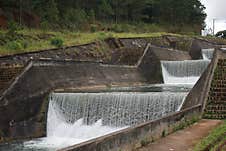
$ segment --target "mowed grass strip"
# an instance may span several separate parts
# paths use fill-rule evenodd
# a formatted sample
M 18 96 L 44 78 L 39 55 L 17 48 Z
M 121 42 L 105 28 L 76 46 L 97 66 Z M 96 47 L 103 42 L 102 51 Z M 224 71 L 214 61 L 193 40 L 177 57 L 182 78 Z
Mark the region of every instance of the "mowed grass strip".
M 1 42 L 1 38 L 6 42 L 3 44 L 0 43 L 0 54 L 1 56 L 5 55 L 21 53 L 25 52 L 29 52 L 48 49 L 55 48 L 57 47 L 51 44 L 51 39 L 56 37 L 63 40 L 63 46 L 71 46 L 85 44 L 106 39 L 107 38 L 117 38 L 148 37 L 158 37 L 164 35 L 169 35 L 170 33 L 161 32 L 153 33 L 126 33 L 104 32 L 93 32 L 95 33 L 87 32 L 73 32 L 64 30 L 62 31 L 46 31 L 35 29 L 25 29 L 27 30 L 22 30 L 17 32 L 17 33 L 21 38 L 10 40 L 11 39 L 5 40 L 4 35 L 5 35 L 7 31 L 0 31 L 0 40 Z M 175 34 L 170 34 L 173 35 L 177 35 Z M 25 45 L 26 47 L 23 46 Z
M 217 127 L 217 128 L 210 132 L 210 134 L 206 137 L 199 143 L 195 146 L 194 151 L 199 151 L 210 150 L 215 151 L 219 146 L 220 145 L 226 142 L 226 121 L 224 121 L 224 123 Z

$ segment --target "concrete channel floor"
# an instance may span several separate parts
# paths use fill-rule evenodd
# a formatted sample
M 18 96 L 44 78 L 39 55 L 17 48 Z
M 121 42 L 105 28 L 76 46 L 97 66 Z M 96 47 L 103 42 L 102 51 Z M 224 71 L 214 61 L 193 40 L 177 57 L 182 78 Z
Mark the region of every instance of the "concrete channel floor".
M 204 120 L 204 119 L 183 130 L 178 131 L 163 138 L 156 141 L 157 142 L 152 143 L 145 147 L 138 149 L 138 151 L 192 151 L 195 145 L 203 138 L 207 136 L 208 136 L 209 132 L 222 123 L 222 121 L 218 120 Z

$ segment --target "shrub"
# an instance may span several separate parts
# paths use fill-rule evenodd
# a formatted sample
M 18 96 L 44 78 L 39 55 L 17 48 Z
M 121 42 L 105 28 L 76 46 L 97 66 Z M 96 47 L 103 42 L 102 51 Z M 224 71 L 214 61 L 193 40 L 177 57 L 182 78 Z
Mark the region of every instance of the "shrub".
M 162 137 L 165 137 L 166 135 L 166 130 L 163 130 L 162 133 Z
M 28 48 L 29 44 L 27 41 L 22 41 L 21 43 L 23 48 L 25 49 Z
M 56 38 L 58 37 L 51 39 L 51 45 L 53 45 L 57 47 L 58 47 L 58 48 L 63 46 L 63 40 L 60 38 Z
M 50 28 L 50 23 L 49 25 L 48 21 L 42 21 L 40 24 L 42 30 L 46 31 L 47 30 Z
M 98 35 L 97 36 L 98 40 L 103 40 L 107 38 L 107 34 L 103 32 L 99 32 L 97 33 Z
M 98 26 L 94 24 L 91 24 L 90 27 L 90 31 L 92 32 L 96 32 L 98 30 Z
M 123 32 L 123 30 L 121 26 L 117 24 L 116 24 L 112 26 L 111 29 L 113 32 L 119 33 Z
M 150 141 L 146 138 L 140 141 L 141 147 L 144 147 L 148 145 L 149 143 L 150 145 Z
M 83 24 L 87 22 L 88 15 L 87 14 L 85 11 L 86 10 L 80 9 L 74 9 L 70 8 L 72 9 L 67 9 L 63 15 L 63 19 L 68 23 L 72 23 L 77 25 L 78 26 Z
M 17 34 L 18 29 L 19 31 L 19 26 L 16 22 L 12 21 L 11 20 L 8 24 L 8 30 L 7 34 L 14 36 L 16 34 Z
M 7 48 L 11 50 L 19 50 L 23 49 L 23 45 L 18 41 L 9 41 L 11 42 L 7 42 Z

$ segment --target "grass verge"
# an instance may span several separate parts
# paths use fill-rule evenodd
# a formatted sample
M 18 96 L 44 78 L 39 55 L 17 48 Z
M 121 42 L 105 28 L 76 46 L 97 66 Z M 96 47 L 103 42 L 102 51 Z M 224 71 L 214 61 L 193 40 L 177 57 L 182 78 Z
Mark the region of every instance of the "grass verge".
M 221 125 L 217 127 L 217 128 L 210 132 L 210 134 L 202 140 L 201 141 L 200 143 L 195 146 L 194 151 L 201 151 L 210 150 L 214 151 L 218 149 L 220 145 L 221 145 L 226 142 L 226 121 L 223 121 L 225 122 Z
M 104 40 L 104 39 L 112 37 L 113 38 L 120 38 L 141 37 L 156 37 L 161 36 L 166 34 L 168 34 L 163 32 L 151 33 L 127 33 L 105 32 L 81 32 L 59 31 L 46 31 L 35 29 L 25 29 L 17 32 L 18 36 L 13 38 L 5 35 L 7 35 L 7 31 L 0 31 L 0 55 L 6 55 L 19 53 L 28 52 L 47 49 L 55 48 L 57 47 L 51 44 L 51 40 L 54 38 L 58 38 L 62 40 L 63 42 L 63 46 L 67 46 L 78 45 L 84 44 L 92 42 Z

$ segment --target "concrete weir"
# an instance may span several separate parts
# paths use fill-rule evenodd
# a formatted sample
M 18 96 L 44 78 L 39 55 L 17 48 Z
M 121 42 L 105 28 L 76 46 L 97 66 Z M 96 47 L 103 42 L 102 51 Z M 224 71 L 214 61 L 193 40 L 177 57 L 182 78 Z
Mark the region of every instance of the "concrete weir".
M 12 68 L 17 67 L 1 90 L 0 103 L 0 114 L 6 116 L 0 116 L 0 141 L 8 141 L 17 139 L 36 138 L 47 136 L 47 112 L 51 106 L 58 109 L 60 114 L 55 120 L 60 122 L 66 116 L 71 117 L 65 122 L 71 122 L 82 118 L 87 120 L 87 125 L 95 123 L 103 123 L 107 126 L 122 126 L 122 130 L 103 136 L 61 150 L 64 151 L 84 151 L 126 150 L 131 150 L 144 139 L 150 140 L 160 138 L 164 130 L 164 133 L 169 133 L 173 131 L 175 126 L 185 121 L 200 117 L 205 108 L 211 82 L 218 58 L 226 56 L 224 52 L 218 49 L 219 45 L 211 43 L 198 39 L 194 39 L 189 52 L 155 46 L 150 44 L 147 39 L 140 38 L 133 41 L 133 39 L 108 40 L 109 45 L 115 49 L 119 49 L 126 46 L 132 49 L 132 46 L 142 50 L 143 54 L 138 57 L 133 65 L 129 64 L 125 65 L 109 64 L 98 61 L 75 61 L 67 54 L 61 59 L 55 56 L 53 51 L 48 51 L 53 58 L 40 58 L 45 52 L 29 54 L 16 55 L 16 60 L 19 60 L 20 66 L 14 66 L 9 62 L 14 56 L 4 57 L 0 61 L 1 65 L 7 62 Z M 104 91 L 108 91 L 113 87 L 150 85 L 151 84 L 164 84 L 165 78 L 163 74 L 164 68 L 170 74 L 177 78 L 193 76 L 201 77 L 188 94 L 175 95 L 174 92 L 166 93 L 157 92 L 134 95 L 128 92 L 117 94 L 112 93 L 108 95 L 105 93 L 101 96 L 95 93 L 83 97 L 84 93 L 78 93 L 70 96 L 50 95 L 56 93 L 76 92 L 86 92 L 95 90 L 99 92 Z M 162 104 L 153 108 L 153 102 L 166 95 L 169 98 L 173 98 L 174 103 Z M 171 68 L 182 67 L 185 69 L 180 72 L 172 71 Z M 197 64 L 200 65 L 196 72 L 189 71 Z M 59 104 L 49 103 L 53 96 Z M 153 112 L 157 107 L 165 112 Z M 108 97 L 104 107 L 102 100 Z M 213 57 L 212 49 L 209 48 L 216 48 Z M 119 115 L 127 115 L 127 120 L 123 119 L 124 117 Z M 82 110 L 83 115 L 76 114 Z M 110 96 L 116 102 L 111 102 Z M 64 97 L 69 101 L 70 106 L 68 107 L 68 103 Z M 193 61 L 192 59 L 206 59 Z M 77 102 L 70 98 L 77 98 Z M 79 104 L 80 99 L 85 100 Z M 206 58 L 202 58 L 205 52 Z M 131 112 L 128 108 L 133 109 Z M 201 49 L 209 49 L 205 51 Z M 95 104 L 90 100 L 94 100 Z M 136 117 L 133 116 L 136 112 Z M 106 113 L 104 116 L 102 112 Z M 144 108 L 149 105 L 150 107 Z M 142 105 L 143 103 L 148 105 Z M 75 106 L 79 107 L 75 109 Z M 108 130 L 108 127 L 104 127 Z

